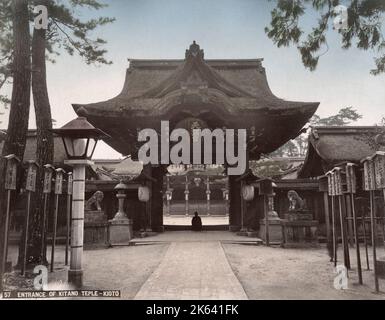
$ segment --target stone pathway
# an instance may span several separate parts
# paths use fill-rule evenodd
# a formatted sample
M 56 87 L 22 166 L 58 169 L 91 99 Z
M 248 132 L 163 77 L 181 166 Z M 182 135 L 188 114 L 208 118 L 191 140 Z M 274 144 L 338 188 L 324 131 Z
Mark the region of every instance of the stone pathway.
M 152 236 L 141 238 L 135 238 L 130 241 L 132 243 L 143 243 L 150 242 L 148 243 L 175 242 L 208 242 L 215 241 L 224 243 L 229 242 L 235 243 L 244 242 L 256 242 L 262 243 L 261 239 L 254 237 L 239 236 L 234 233 L 227 231 L 204 231 L 200 232 L 186 231 L 170 231 L 168 232 L 159 233 Z
M 143 300 L 147 299 L 154 300 L 188 300 L 186 299 L 197 300 L 203 299 L 212 300 L 220 299 L 229 300 L 244 300 L 248 298 L 242 286 L 233 272 L 226 257 L 221 244 L 218 240 L 208 242 L 172 242 L 167 251 L 162 261 L 158 267 L 143 285 L 135 297 L 136 300 Z

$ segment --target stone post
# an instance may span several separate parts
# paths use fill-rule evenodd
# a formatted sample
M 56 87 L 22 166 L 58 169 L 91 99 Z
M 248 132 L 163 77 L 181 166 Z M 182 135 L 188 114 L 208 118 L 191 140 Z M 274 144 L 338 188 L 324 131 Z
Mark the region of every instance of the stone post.
M 189 214 L 189 191 L 187 190 L 185 190 L 185 215 L 188 216 Z
M 278 215 L 274 208 L 274 201 L 275 193 L 269 194 L 262 196 L 264 197 L 263 201 L 266 209 L 265 212 L 265 217 L 260 220 L 260 224 L 259 237 L 264 240 L 267 245 L 271 243 L 282 243 L 282 231 L 281 220 Z M 267 200 L 267 204 L 265 203 Z
M 166 204 L 167 208 L 167 214 L 166 212 L 167 216 L 170 216 L 170 210 L 171 212 L 170 203 L 170 199 L 168 194 L 167 196 L 167 206 Z
M 170 209 L 171 211 L 170 204 L 171 196 L 169 176 L 167 174 L 166 176 L 166 215 L 169 216 L 170 216 Z
M 188 179 L 187 175 L 186 173 L 185 190 L 185 215 L 188 216 L 189 214 L 189 196 Z
M 207 177 L 206 183 L 206 187 L 207 203 L 207 216 L 210 216 L 210 194 L 211 196 L 210 186 L 209 177 Z
M 226 212 L 226 216 L 229 216 L 229 206 L 230 208 L 229 199 L 229 193 L 227 189 L 225 196 L 226 206 L 226 210 L 225 208 Z

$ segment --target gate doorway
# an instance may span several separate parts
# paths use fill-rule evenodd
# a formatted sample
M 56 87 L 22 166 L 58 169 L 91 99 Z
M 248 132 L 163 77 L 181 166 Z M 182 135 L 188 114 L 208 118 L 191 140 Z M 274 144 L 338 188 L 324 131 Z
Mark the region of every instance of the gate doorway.
M 165 230 L 183 230 L 190 229 L 192 216 L 193 217 L 196 211 L 202 219 L 203 230 L 228 230 L 229 226 L 229 206 L 228 179 L 225 173 L 223 166 L 215 165 L 173 165 L 168 167 L 163 183 L 163 222 Z

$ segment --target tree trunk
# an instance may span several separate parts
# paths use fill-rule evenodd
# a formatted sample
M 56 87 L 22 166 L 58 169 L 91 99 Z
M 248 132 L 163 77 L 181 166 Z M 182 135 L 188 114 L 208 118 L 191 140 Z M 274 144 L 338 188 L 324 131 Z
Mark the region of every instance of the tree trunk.
M 13 0 L 12 4 L 13 16 L 13 34 L 14 48 L 12 68 L 13 76 L 13 85 L 9 119 L 7 133 L 2 152 L 2 156 L 10 154 L 14 154 L 21 159 L 23 158 L 26 144 L 26 137 L 28 129 L 30 102 L 31 68 L 29 23 L 28 0 Z M 0 166 L 0 234 L 4 234 L 5 230 L 6 201 L 5 197 L 6 193 L 4 189 L 5 161 L 1 156 Z M 4 255 L 2 242 L 1 240 L 0 251 L 0 258 Z M 19 169 L 18 173 L 22 172 Z
M 37 141 L 36 160 L 40 168 L 36 186 L 36 192 L 34 198 L 33 212 L 31 212 L 30 237 L 28 252 L 28 263 L 37 264 L 47 264 L 45 253 L 41 257 L 41 252 L 42 237 L 46 236 L 42 227 L 42 221 L 44 209 L 44 198 L 43 189 L 44 173 L 43 166 L 46 164 L 53 164 L 54 149 L 54 145 L 52 129 L 52 122 L 51 109 L 48 95 L 46 71 L 46 30 L 42 29 L 35 29 L 33 34 L 32 45 L 32 88 L 34 105 L 36 117 L 37 131 Z

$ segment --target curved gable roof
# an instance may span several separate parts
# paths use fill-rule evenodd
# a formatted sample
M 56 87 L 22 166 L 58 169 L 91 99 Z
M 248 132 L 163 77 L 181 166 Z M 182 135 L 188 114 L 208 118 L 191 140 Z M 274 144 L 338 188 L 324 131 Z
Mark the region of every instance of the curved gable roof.
M 373 154 L 373 153 L 381 148 L 375 142 L 375 136 L 382 132 L 385 128 L 376 126 L 321 126 L 319 127 L 313 127 L 309 135 L 308 142 L 308 149 L 306 159 L 299 173 L 299 178 L 314 177 L 323 174 L 338 163 L 349 161 L 350 162 L 358 162 L 362 159 Z
M 239 128 L 248 129 L 253 139 L 250 149 L 253 158 L 258 158 L 261 153 L 270 153 L 297 135 L 319 106 L 319 102 L 297 102 L 281 100 L 271 92 L 267 82 L 265 71 L 261 64 L 262 59 L 248 60 L 204 60 L 203 52 L 197 44 L 193 43 L 187 51 L 185 60 L 131 60 L 122 92 L 117 96 L 106 101 L 87 104 L 72 104 L 75 112 L 84 116 L 95 126 L 110 135 L 113 139 L 105 139 L 105 142 L 124 155 L 135 155 L 137 148 L 136 134 L 142 127 L 159 129 L 161 119 L 177 124 L 181 117 L 202 117 L 209 120 L 211 128 Z

